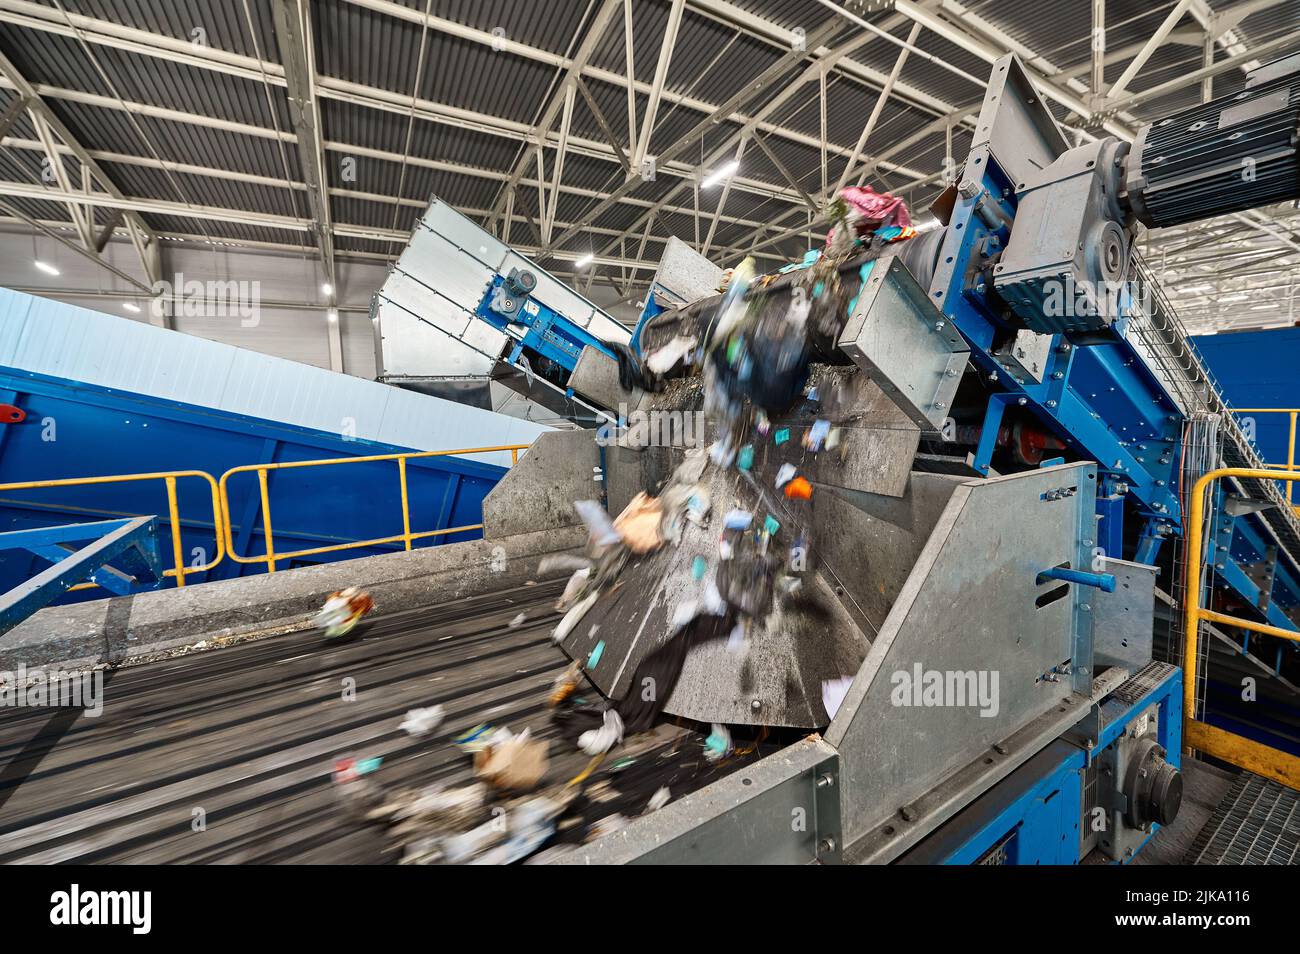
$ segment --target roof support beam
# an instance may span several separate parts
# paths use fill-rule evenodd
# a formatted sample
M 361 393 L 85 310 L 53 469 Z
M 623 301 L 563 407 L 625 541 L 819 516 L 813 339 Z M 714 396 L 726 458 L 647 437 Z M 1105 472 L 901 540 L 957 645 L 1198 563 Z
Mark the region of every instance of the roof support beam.
M 1137 75 L 1151 56 L 1165 41 L 1169 34 L 1187 12 L 1194 0 L 1179 0 L 1154 33 L 1128 65 L 1110 89 L 1108 96 L 1113 99 L 1120 97 L 1127 89 L 1128 85 Z
M 1105 59 L 1106 55 L 1105 0 L 1092 0 L 1091 4 L 1092 22 L 1090 52 L 1091 53 L 1089 91 L 1095 102 L 1103 95 Z
M 50 224 L 31 218 L 20 210 L 6 202 L 0 201 L 0 210 L 4 211 L 11 217 L 38 231 L 79 255 L 83 256 L 95 264 L 107 270 L 141 291 L 151 294 L 152 289 L 129 274 L 117 268 L 102 258 L 97 252 L 69 240 L 57 232 Z
M 684 6 L 684 0 L 672 0 L 668 21 L 661 43 L 654 76 L 649 93 L 649 97 L 634 151 L 632 167 L 640 172 L 647 157 L 651 138 L 654 130 L 659 105 L 681 22 Z
M 703 245 L 699 250 L 701 254 L 707 257 L 713 242 L 719 222 L 731 191 L 732 178 L 728 177 L 725 181 Z M 768 156 L 774 163 L 779 162 L 771 151 L 757 137 L 741 138 L 737 146 L 735 161 L 740 162 L 746 147 L 751 138 Z M 698 200 L 698 188 L 696 194 Z
M 291 115 L 312 218 L 312 233 L 318 248 L 326 281 L 330 287 L 329 300 L 333 305 L 336 283 L 333 232 L 324 161 L 324 149 L 310 36 L 311 28 L 307 0 L 272 0 L 275 30 L 285 71 Z
M 185 202 L 135 197 L 113 197 L 100 192 L 71 192 L 58 194 L 58 201 L 72 202 L 84 207 L 119 209 L 128 212 L 224 221 L 229 223 L 295 231 L 313 235 L 315 222 L 311 219 L 269 214 L 256 211 L 193 205 Z M 334 235 L 385 242 L 405 243 L 409 236 L 406 231 L 345 223 L 333 223 Z M 0 181 L 0 196 L 53 201 L 49 190 L 37 184 L 12 181 Z M 617 256 L 602 253 L 597 255 L 595 261 L 604 265 L 654 268 L 658 264 L 637 261 L 634 265 Z M 578 259 L 582 253 L 578 251 L 556 252 L 555 258 L 568 261 Z M 468 215 L 484 215 L 486 210 L 466 209 Z M 521 253 L 539 246 L 516 246 Z M 516 220 L 527 221 L 528 216 L 515 215 Z
M 28 102 L 25 97 L 18 95 L 11 102 L 3 114 L 0 114 L 0 140 L 4 139 L 17 121 L 28 108 Z
M 832 50 L 828 51 L 823 58 L 807 67 L 801 75 L 787 85 L 738 131 L 730 136 L 693 170 L 695 180 L 744 138 L 753 134 L 765 117 L 771 115 L 798 93 L 805 83 L 819 76 L 821 71 L 872 39 L 869 35 L 859 34 Z M 804 54 L 801 50 L 792 50 L 755 80 L 742 93 L 757 94 L 771 75 L 780 76 Z M 627 229 L 622 235 L 631 235 L 641 228 L 652 215 L 665 207 L 685 186 L 684 182 L 678 184 Z M 831 19 L 806 39 L 806 46 L 814 48 L 837 33 L 837 21 Z M 707 131 L 708 119 L 691 132 L 687 140 L 681 140 L 660 158 L 661 162 L 668 158 L 675 148 L 686 148 Z M 604 210 L 601 206 L 583 218 L 587 222 Z M 563 235 L 557 245 L 561 245 L 568 238 Z M 630 191 L 625 183 L 624 192 Z
M 675 158 L 693 146 L 708 132 L 716 128 L 717 123 L 743 108 L 757 96 L 766 92 L 771 84 L 807 55 L 802 49 L 792 49 L 761 73 L 685 135 L 677 140 L 658 156 L 657 165 Z M 601 214 L 641 185 L 639 179 L 631 179 L 613 191 L 608 198 L 588 210 L 578 225 L 565 231 L 556 241 L 547 244 L 544 251 L 562 247 Z M 703 169 L 731 150 L 733 144 L 740 136 L 752 130 L 759 120 L 753 119 L 715 150 L 703 165 Z M 842 31 L 841 25 L 834 19 L 820 26 L 808 39 L 809 45 L 819 45 Z M 684 184 L 679 183 L 665 199 L 680 191 Z M 788 88 L 779 98 L 794 91 Z M 805 70 L 805 78 L 813 73 Z M 802 85 L 802 76 L 796 85 Z M 770 105 L 764 110 L 770 114 Z
M 799 194 L 807 207 L 813 214 L 817 214 L 820 210 L 818 206 L 787 167 L 763 140 L 759 135 L 752 136 L 753 141 L 774 165 L 783 177 Z M 739 150 L 736 158 L 739 160 Z
M 1120 111 L 1157 99 L 1198 83 L 1205 79 L 1241 67 L 1245 64 L 1295 45 L 1294 36 L 1288 34 L 1277 37 L 1241 53 L 1222 59 L 1211 65 L 1141 91 L 1126 95 L 1117 100 L 1107 100 L 1107 110 Z
M 606 117 L 595 100 L 588 86 L 581 77 L 575 77 L 575 84 L 585 103 L 612 147 L 626 177 L 632 175 L 632 169 L 628 156 L 620 144 Z
M 632 0 L 624 0 L 623 16 L 625 65 L 628 135 L 628 155 L 634 154 L 637 147 L 637 121 L 633 15 L 632 10 Z
M 689 7 L 740 30 L 748 36 L 756 37 L 786 49 L 790 48 L 798 39 L 797 35 L 791 30 L 739 7 L 727 0 L 688 0 Z M 900 81 L 894 90 L 898 98 L 911 106 L 936 115 L 950 113 L 953 109 L 952 105 L 925 91 Z M 886 80 L 886 74 L 851 59 L 838 59 L 830 70 L 841 78 L 849 78 L 874 90 L 879 88 Z M 907 21 L 906 17 L 894 13 L 880 22 L 879 29 L 884 32 L 892 31 Z M 808 43 L 809 54 L 818 58 L 826 57 L 828 50 Z M 861 37 L 865 41 L 875 40 L 878 36 L 871 34 Z
M 603 0 L 573 58 L 564 65 L 565 73 L 527 137 L 540 145 L 546 141 L 562 107 L 571 118 L 574 82 L 587 66 L 596 47 L 603 37 L 619 7 L 619 0 Z M 506 203 L 507 195 L 514 191 L 532 159 L 526 148 L 518 158 L 511 178 L 494 203 L 493 212 L 486 227 L 492 229 Z M 431 26 L 430 19 L 419 13 L 419 21 L 427 28 Z M 543 234 L 545 234 L 546 208 L 543 204 L 540 209 L 543 220 Z M 567 130 L 562 135 L 562 149 L 568 149 Z M 540 170 L 542 161 L 539 150 L 537 158 Z M 611 144 L 610 150 L 618 148 Z
M 303 182 L 230 170 L 170 162 L 154 158 L 96 150 L 88 153 L 99 162 L 138 166 L 275 188 L 305 191 L 307 186 Z M 509 173 L 420 157 L 408 157 L 408 164 L 464 176 L 504 182 Z M 326 151 L 355 156 L 361 156 L 387 162 L 395 162 L 391 153 L 357 145 L 326 141 Z M 351 198 L 383 204 L 393 204 L 392 196 L 368 193 L 350 188 L 330 188 L 329 193 L 332 198 Z M 37 140 L 5 139 L 0 142 L 5 147 L 41 152 L 43 148 Z M 601 197 L 601 191 L 563 184 L 560 192 L 592 199 Z M 428 203 L 422 199 L 399 197 L 397 201 L 402 205 L 424 209 Z M 763 224 L 757 220 L 741 217 L 729 220 L 734 224 L 756 228 Z M 641 208 L 650 208 L 655 203 L 645 199 L 627 198 L 625 204 Z M 685 206 L 664 206 L 664 211 L 689 215 L 693 211 Z M 536 178 L 524 178 L 519 183 L 520 188 L 534 188 L 538 184 Z M 604 228 L 588 228 L 595 234 L 620 235 L 620 231 Z M 488 211 L 472 210 L 465 214 L 486 216 Z M 58 144 L 59 153 L 70 155 L 68 147 Z M 523 221 L 522 216 L 514 215 L 512 221 Z
M 907 60 L 909 49 L 915 42 L 922 28 L 920 23 L 913 23 L 907 39 L 907 45 L 900 49 L 891 72 L 876 101 L 835 189 L 836 193 L 844 187 L 882 113 L 884 106 L 891 95 L 900 73 Z M 814 205 L 813 212 L 819 211 Z
M 554 158 L 549 212 L 546 217 L 547 224 L 543 236 L 544 242 L 549 242 L 553 231 L 554 222 L 558 209 L 558 199 L 563 173 L 564 162 L 567 151 L 575 99 L 575 87 L 573 82 L 565 85 L 559 145 Z
M 0 77 L 16 90 L 32 117 L 39 137 L 43 131 L 50 136 L 55 137 L 76 157 L 84 172 L 112 197 L 121 198 L 122 192 L 45 102 L 40 92 L 22 75 L 8 58 L 0 52 Z M 138 214 L 128 219 L 146 278 L 150 285 L 157 285 L 161 278 L 161 251 L 156 236 Z M 61 154 L 55 143 L 52 164 L 56 170 L 63 171 Z M 93 249 L 93 237 L 85 242 L 88 250 Z M 93 224 L 93 219 L 88 216 L 87 221 Z
M 29 115 L 45 153 L 44 168 L 53 179 L 60 191 L 65 193 L 74 191 L 61 156 L 56 148 L 52 131 L 39 112 L 33 108 L 29 108 Z M 66 203 L 70 218 L 84 248 L 90 249 L 93 245 L 91 230 L 94 215 L 75 203 Z
M 1228 55 L 1246 52 L 1247 48 L 1237 30 L 1242 21 L 1253 14 L 1277 5 L 1284 0 L 1256 0 L 1246 3 L 1241 3 L 1221 13 L 1216 13 L 1205 0 L 1193 0 L 1190 12 L 1196 21 L 1210 36 L 1212 41 Z M 1243 72 L 1251 70 L 1261 64 L 1256 60 L 1242 63 Z

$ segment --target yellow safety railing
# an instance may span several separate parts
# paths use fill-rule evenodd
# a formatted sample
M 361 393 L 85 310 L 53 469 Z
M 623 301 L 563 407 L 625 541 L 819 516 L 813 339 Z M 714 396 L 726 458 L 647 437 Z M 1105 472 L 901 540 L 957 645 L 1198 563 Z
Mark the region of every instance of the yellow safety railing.
M 1300 481 L 1300 473 L 1268 469 L 1222 468 L 1206 473 L 1193 485 L 1188 523 L 1188 543 L 1184 665 L 1184 744 L 1187 751 L 1198 750 L 1259 775 L 1275 780 L 1300 791 L 1300 758 L 1195 719 L 1195 697 L 1199 629 L 1201 620 L 1238 627 L 1251 631 L 1293 641 L 1300 641 L 1300 633 L 1274 626 L 1231 616 L 1204 608 L 1200 605 L 1204 515 L 1208 485 L 1222 477 L 1235 477 L 1270 480 Z M 1292 435 L 1294 444 L 1295 420 L 1292 416 Z
M 164 571 L 164 575 L 175 577 L 177 587 L 186 586 L 185 578 L 187 574 L 204 572 L 216 566 L 225 556 L 221 519 L 222 509 L 218 483 L 209 473 L 195 470 L 179 470 L 148 473 L 80 478 L 65 478 L 0 484 L 0 493 L 7 491 L 160 480 L 164 482 L 167 493 L 174 567 Z M 177 495 L 177 479 L 190 477 L 203 479 L 210 485 L 213 513 L 213 522 L 217 552 L 212 560 L 204 564 L 186 567 L 184 561 L 182 534 Z M 85 582 L 68 588 L 72 591 L 96 587 L 97 583 Z
M 521 444 L 420 452 L 411 452 L 305 461 L 245 465 L 227 470 L 219 480 L 221 513 L 225 535 L 225 550 L 230 559 L 243 564 L 266 563 L 268 572 L 275 573 L 277 561 L 353 549 L 403 542 L 406 550 L 411 550 L 413 541 L 436 536 L 483 529 L 481 524 L 415 532 L 411 531 L 407 478 L 407 461 L 442 456 L 477 454 L 510 451 L 512 456 L 512 465 L 518 461 L 518 453 L 530 445 Z M 396 461 L 400 488 L 403 524 L 403 533 L 386 537 L 342 543 L 283 553 L 275 553 L 268 482 L 269 471 L 364 463 L 381 461 Z M 229 478 L 234 474 L 256 472 L 259 485 L 263 531 L 267 548 L 264 554 L 245 557 L 236 552 L 233 540 L 227 487 Z
M 1297 471 L 1297 465 L 1295 460 L 1297 432 L 1297 421 L 1300 416 L 1300 408 L 1233 408 L 1233 414 L 1284 414 L 1289 416 L 1289 429 L 1287 458 L 1285 463 L 1269 463 L 1270 468 L 1275 466 L 1290 472 Z M 1300 514 L 1300 506 L 1293 503 L 1293 484 L 1288 481 L 1286 489 L 1286 501 Z

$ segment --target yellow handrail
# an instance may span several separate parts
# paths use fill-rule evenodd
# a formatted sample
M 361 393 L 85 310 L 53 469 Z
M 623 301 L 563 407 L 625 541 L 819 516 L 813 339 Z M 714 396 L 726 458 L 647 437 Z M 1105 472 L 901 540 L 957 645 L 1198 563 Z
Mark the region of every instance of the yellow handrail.
M 1209 472 L 1196 481 L 1192 489 L 1187 537 L 1187 575 L 1184 662 L 1184 744 L 1187 751 L 1199 750 L 1300 791 L 1300 758 L 1200 721 L 1195 718 L 1195 696 L 1199 626 L 1202 620 L 1235 626 L 1251 631 L 1299 642 L 1300 633 L 1278 627 L 1226 615 L 1201 607 L 1201 572 L 1204 516 L 1208 486 L 1223 476 L 1285 481 L 1289 484 L 1300 480 L 1300 472 L 1278 470 L 1239 468 L 1221 468 Z M 1292 420 L 1293 441 L 1295 416 Z
M 1289 418 L 1289 432 L 1287 458 L 1286 464 L 1272 465 L 1290 472 L 1296 471 L 1297 467 L 1295 458 L 1297 434 L 1297 420 L 1300 416 L 1300 408 L 1233 408 L 1233 414 L 1287 414 Z M 1293 485 L 1288 481 L 1286 489 L 1286 497 L 1287 503 L 1300 514 L 1300 506 L 1293 505 Z
M 528 444 L 518 444 L 434 451 L 410 452 L 304 461 L 244 465 L 227 470 L 218 481 L 221 512 L 225 536 L 225 552 L 233 561 L 244 564 L 266 563 L 268 573 L 274 573 L 278 561 L 345 550 L 403 542 L 406 550 L 412 550 L 412 541 L 435 536 L 482 529 L 480 524 L 417 532 L 411 532 L 407 478 L 407 461 L 423 458 L 511 451 L 513 464 L 517 463 L 519 451 L 528 449 Z M 402 507 L 403 533 L 391 536 L 317 547 L 285 553 L 275 552 L 268 485 L 268 471 L 372 462 L 393 461 L 397 462 Z M 264 554 L 246 557 L 236 553 L 233 539 L 227 483 L 232 474 L 255 472 L 258 476 L 263 527 L 267 550 Z
M 174 567 L 163 572 L 167 576 L 175 576 L 178 588 L 186 585 L 185 574 L 204 572 L 216 566 L 225 556 L 222 527 L 222 510 L 218 483 L 209 473 L 195 470 L 178 470 L 138 474 L 40 480 L 0 484 L 0 491 L 21 490 L 155 480 L 162 480 L 166 488 L 170 521 Z M 182 538 L 177 497 L 177 478 L 196 477 L 207 481 L 211 490 L 213 513 L 213 523 L 217 552 L 215 558 L 206 563 L 186 568 L 184 564 Z M 99 584 L 89 582 L 70 587 L 70 591 L 92 588 Z

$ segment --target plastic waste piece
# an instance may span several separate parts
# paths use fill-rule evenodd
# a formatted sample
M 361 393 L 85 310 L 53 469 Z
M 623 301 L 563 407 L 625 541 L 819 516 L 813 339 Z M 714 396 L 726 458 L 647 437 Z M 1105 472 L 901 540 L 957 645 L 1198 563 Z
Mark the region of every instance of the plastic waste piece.
M 792 480 L 795 476 L 797 472 L 795 467 L 792 464 L 786 463 L 779 468 L 775 481 L 775 487 L 779 489 Z
M 765 531 L 769 536 L 774 535 L 779 531 L 781 524 L 773 515 L 769 514 L 765 519 L 764 526 Z
M 606 710 L 603 714 L 602 724 L 601 728 L 586 731 L 579 736 L 578 743 L 583 752 L 591 756 L 601 755 L 607 752 L 615 745 L 622 741 L 624 729 L 623 722 L 617 711 L 611 708 Z
M 704 745 L 704 757 L 711 762 L 718 762 L 732 751 L 732 740 L 728 729 L 723 725 L 715 723 L 711 727 L 711 733 L 706 739 Z
M 745 627 L 743 622 L 737 622 L 733 627 L 728 636 L 727 649 L 733 652 L 743 649 L 745 645 Z
M 698 580 L 702 579 L 707 571 L 708 567 L 707 560 L 702 556 L 696 556 L 692 562 L 692 566 L 691 570 L 693 579 Z
M 587 566 L 575 571 L 568 581 L 564 590 L 556 604 L 558 609 L 565 610 L 572 606 L 574 601 L 590 579 L 591 567 Z
M 583 500 L 573 502 L 574 509 L 587 527 L 592 541 L 596 546 L 606 546 L 618 543 L 621 539 L 618 533 L 604 508 L 596 500 Z
M 671 798 L 671 790 L 666 786 L 662 786 L 654 792 L 647 804 L 645 811 L 646 814 L 656 811 L 668 803 Z
M 313 620 L 313 625 L 324 628 L 326 638 L 336 638 L 347 634 L 352 630 L 364 615 L 373 609 L 374 603 L 369 594 L 356 587 L 348 587 L 329 596 L 321 610 Z
M 442 706 L 436 704 L 430 707 L 409 709 L 399 727 L 409 735 L 419 737 L 433 731 L 441 724 L 444 718 L 444 710 Z
M 567 572 L 572 573 L 579 570 L 590 568 L 592 561 L 586 557 L 568 554 L 549 554 L 541 559 L 538 566 L 538 575 L 545 576 L 554 573 Z
M 647 357 L 644 362 L 645 367 L 657 375 L 664 375 L 677 363 L 687 357 L 697 344 L 697 340 L 694 336 L 688 337 L 678 335 Z
M 545 773 L 549 762 L 549 741 L 532 739 L 528 729 L 501 742 L 493 741 L 475 755 L 474 763 L 477 776 L 497 788 L 518 791 L 526 791 L 536 786 Z
M 747 471 L 752 468 L 754 457 L 754 450 L 752 446 L 747 444 L 740 449 L 737 455 L 736 463 L 738 468 L 743 471 Z
M 710 497 L 701 486 L 694 491 L 688 499 L 686 518 L 696 525 L 703 525 L 711 506 Z
M 593 648 L 589 654 L 586 665 L 587 670 L 594 669 L 599 663 L 603 655 L 605 647 L 605 642 L 601 639 Z
M 552 636 L 553 641 L 557 644 L 562 642 L 596 601 L 600 595 L 598 591 L 593 591 L 572 607 L 565 615 L 555 629 Z
M 780 446 L 789 441 L 790 435 L 789 428 L 779 428 L 774 435 L 774 441 L 777 446 Z
M 615 531 L 632 552 L 642 554 L 651 552 L 663 544 L 664 539 L 660 531 L 663 515 L 662 505 L 659 499 L 651 497 L 644 492 L 639 492 L 627 505 L 614 521 L 613 526 Z
M 828 719 L 834 719 L 842 704 L 854 680 L 854 676 L 842 676 L 837 679 L 827 680 L 822 683 L 822 700 Z
M 743 531 L 748 529 L 752 523 L 753 518 L 752 514 L 746 511 L 736 509 L 728 512 L 724 518 L 724 525 L 726 529 Z
M 551 693 L 547 700 L 552 707 L 557 706 L 575 692 L 582 682 L 582 669 L 579 662 L 574 661 L 554 680 Z
M 724 469 L 730 466 L 736 457 L 736 449 L 734 443 L 729 435 L 724 435 L 712 444 L 709 449 L 709 458 L 717 466 Z
M 804 438 L 804 446 L 814 452 L 820 451 L 831 429 L 830 421 L 819 419 L 807 431 Z
M 811 498 L 813 492 L 813 488 L 810 482 L 804 477 L 797 477 L 786 485 L 784 492 L 787 498 L 807 500 Z

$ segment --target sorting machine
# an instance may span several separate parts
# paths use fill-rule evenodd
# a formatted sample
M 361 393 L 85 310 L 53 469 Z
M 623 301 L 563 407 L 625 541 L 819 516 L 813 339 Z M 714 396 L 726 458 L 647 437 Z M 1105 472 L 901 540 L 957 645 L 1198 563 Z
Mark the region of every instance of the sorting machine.
M 813 368 L 811 383 L 822 396 L 837 388 L 850 409 L 837 453 L 791 451 L 818 412 L 803 405 L 770 425 L 791 435 L 786 448 L 757 437 L 752 473 L 710 468 L 703 480 L 715 507 L 741 506 L 784 522 L 793 518 L 771 486 L 778 465 L 793 462 L 814 484 L 808 545 L 817 569 L 799 599 L 780 600 L 739 651 L 725 640 L 693 644 L 665 708 L 685 720 L 821 730 L 581 851 L 579 861 L 1126 862 L 1180 810 L 1183 691 L 1176 632 L 1153 651 L 1158 609 L 1196 598 L 1288 630 L 1300 629 L 1300 525 L 1271 480 L 1221 481 L 1212 502 L 1205 554 L 1182 552 L 1189 490 L 1196 477 L 1218 466 L 1262 467 L 1136 248 L 1140 230 L 1249 210 L 1300 196 L 1300 55 L 1251 72 L 1242 92 L 1160 119 L 1130 144 L 1108 135 L 1072 146 L 1016 56 L 996 61 L 963 171 L 933 207 L 941 226 L 907 241 L 875 244 L 840 267 L 851 310 L 834 352 Z M 600 658 L 588 675 L 614 698 L 639 690 L 631 675 L 680 623 L 680 608 L 709 582 L 690 570 L 716 554 L 716 532 L 687 524 L 679 544 L 630 561 L 617 588 L 600 598 L 561 646 L 574 659 Z M 684 459 L 680 447 L 621 448 L 610 455 L 610 509 L 617 512 L 621 468 L 654 493 Z M 717 295 L 655 316 L 638 331 L 642 352 L 708 328 L 722 302 Z M 638 396 L 643 411 L 684 411 L 702 406 L 699 387 Z M 1211 568 L 1203 594 L 1179 590 L 1188 559 Z M 793 293 L 797 270 L 761 288 L 769 304 Z M 996 676 L 996 705 L 975 704 L 977 680 Z M 847 694 L 827 691 L 850 676 Z
M 612 359 L 612 345 L 628 343 L 631 334 L 608 313 L 436 197 L 415 225 L 410 240 L 371 303 L 379 380 L 500 411 L 502 390 L 490 387 L 494 381 L 521 392 L 538 403 L 588 424 L 601 419 L 599 411 L 579 399 L 567 385 L 584 349 Z

